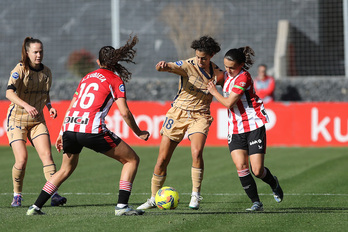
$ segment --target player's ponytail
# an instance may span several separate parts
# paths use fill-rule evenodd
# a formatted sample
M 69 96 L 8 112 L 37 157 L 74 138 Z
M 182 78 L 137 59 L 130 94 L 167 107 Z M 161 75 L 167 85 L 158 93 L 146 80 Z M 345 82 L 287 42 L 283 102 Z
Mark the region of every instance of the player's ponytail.
M 126 68 L 119 63 L 123 61 L 129 63 L 133 63 L 134 65 L 133 59 L 136 53 L 136 51 L 133 47 L 135 46 L 138 41 L 137 35 L 132 38 L 131 35 L 128 41 L 127 41 L 125 45 L 117 49 L 115 49 L 111 46 L 105 46 L 100 49 L 99 54 L 99 59 L 100 65 L 109 69 L 112 71 L 117 73 L 124 82 L 128 82 L 131 78 L 131 74 L 133 74 Z
M 227 60 L 238 62 L 236 63 L 240 64 L 244 63 L 243 69 L 248 70 L 254 63 L 254 62 L 253 58 L 255 54 L 253 49 L 251 47 L 247 46 L 244 47 L 241 47 L 237 49 L 238 48 L 231 49 L 225 54 L 224 58 L 229 59 Z
M 28 53 L 27 53 L 30 47 L 30 44 L 33 43 L 40 43 L 42 47 L 43 46 L 41 41 L 39 39 L 35 39 L 32 37 L 26 37 L 22 45 L 22 50 L 21 59 L 20 61 L 23 65 L 25 71 L 27 71 L 29 68 L 29 60 Z

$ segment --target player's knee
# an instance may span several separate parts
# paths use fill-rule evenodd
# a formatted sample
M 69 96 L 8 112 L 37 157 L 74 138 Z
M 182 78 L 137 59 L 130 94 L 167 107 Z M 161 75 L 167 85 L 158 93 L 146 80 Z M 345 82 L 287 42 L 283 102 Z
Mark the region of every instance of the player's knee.
M 24 158 L 16 158 L 15 165 L 16 168 L 19 169 L 25 169 L 28 159 L 27 157 L 22 157 Z
M 255 177 L 260 178 L 261 178 L 261 177 L 263 174 L 263 169 L 259 168 L 254 168 L 252 169 L 252 173 L 253 173 Z
M 191 151 L 192 155 L 192 159 L 195 160 L 201 160 L 203 157 L 203 153 L 202 149 L 196 148 L 192 148 Z

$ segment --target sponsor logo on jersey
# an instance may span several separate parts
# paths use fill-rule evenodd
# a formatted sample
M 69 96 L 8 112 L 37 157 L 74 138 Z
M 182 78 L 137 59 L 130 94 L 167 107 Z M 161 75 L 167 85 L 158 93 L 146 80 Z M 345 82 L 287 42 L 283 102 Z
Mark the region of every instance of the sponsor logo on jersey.
M 12 78 L 16 80 L 19 78 L 19 73 L 18 72 L 15 72 L 12 74 Z
M 183 65 L 183 61 L 176 61 L 175 64 L 179 66 L 182 66 Z
M 119 90 L 122 92 L 125 92 L 125 88 L 124 84 L 122 84 L 119 86 Z
M 77 117 L 67 116 L 65 119 L 64 123 L 68 123 L 83 124 L 88 124 L 89 119 L 87 118 Z

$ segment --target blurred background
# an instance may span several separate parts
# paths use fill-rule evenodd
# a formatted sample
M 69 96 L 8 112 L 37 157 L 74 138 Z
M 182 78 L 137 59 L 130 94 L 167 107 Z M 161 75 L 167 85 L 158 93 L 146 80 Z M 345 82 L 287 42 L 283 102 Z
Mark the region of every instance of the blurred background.
M 11 71 L 20 59 L 22 42 L 27 35 L 43 41 L 45 55 L 43 63 L 51 68 L 54 80 L 50 96 L 54 100 L 70 100 L 78 82 L 84 75 L 96 68 L 96 59 L 100 48 L 106 45 L 121 46 L 126 42 L 130 34 L 138 35 L 139 39 L 135 61 L 136 65 L 127 65 L 133 74 L 133 78 L 127 85 L 128 100 L 172 100 L 177 90 L 178 76 L 156 72 L 155 65 L 159 60 L 174 61 L 194 57 L 194 52 L 190 47 L 192 41 L 203 35 L 212 35 L 221 45 L 222 50 L 212 60 L 223 69 L 223 56 L 227 50 L 248 45 L 256 51 L 255 65 L 249 70 L 253 77 L 257 75 L 257 65 L 262 63 L 268 65 L 268 73 L 276 78 L 275 101 L 348 101 L 348 66 L 346 57 L 348 52 L 347 0 L 210 0 L 164 0 L 160 1 L 150 0 L 101 0 L 97 1 L 85 0 L 0 0 L 0 99 L 4 99 L 8 79 Z

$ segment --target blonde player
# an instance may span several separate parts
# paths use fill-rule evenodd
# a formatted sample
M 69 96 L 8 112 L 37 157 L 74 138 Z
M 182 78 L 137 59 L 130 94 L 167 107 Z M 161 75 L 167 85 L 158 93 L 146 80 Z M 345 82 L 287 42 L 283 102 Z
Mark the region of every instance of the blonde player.
M 49 92 L 52 81 L 52 75 L 50 69 L 46 66 L 42 64 L 43 54 L 43 45 L 41 41 L 28 36 L 24 41 L 22 47 L 22 57 L 20 63 L 12 70 L 7 89 L 6 96 L 11 102 L 8 110 L 7 119 L 7 135 L 15 157 L 15 163 L 12 169 L 12 173 L 14 192 L 14 197 L 11 206 L 16 207 L 21 206 L 23 183 L 28 156 L 26 146 L 27 138 L 36 149 L 43 164 L 43 170 L 46 181 L 57 171 L 51 153 L 51 146 L 48 129 L 47 129 L 42 109 L 46 106 L 52 118 L 56 118 L 58 112 L 51 106 Z M 55 193 L 51 199 L 51 206 L 57 206 L 62 205 L 66 203 L 67 199 Z
M 212 96 L 207 89 L 207 83 L 210 81 L 221 84 L 223 80 L 223 73 L 218 66 L 211 62 L 211 58 L 220 51 L 220 45 L 212 38 L 208 36 L 204 36 L 192 42 L 191 47 L 195 52 L 195 57 L 186 60 L 182 60 L 175 62 L 170 62 L 160 61 L 156 66 L 157 71 L 174 73 L 180 76 L 180 81 L 179 90 L 170 110 L 167 112 L 166 117 L 161 130 L 162 139 L 160 145 L 158 158 L 154 170 L 151 183 L 151 198 L 137 209 L 146 209 L 155 208 L 155 194 L 163 185 L 165 181 L 167 173 L 167 167 L 175 149 L 184 137 L 186 132 L 191 143 L 192 163 L 191 173 L 192 179 L 192 195 L 189 207 L 193 209 L 198 209 L 200 205 L 201 195 L 200 195 L 204 169 L 203 150 L 211 123 L 214 120 L 210 114 L 210 105 L 212 101 Z

